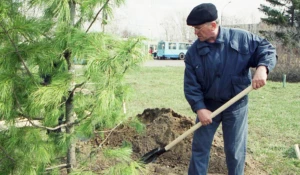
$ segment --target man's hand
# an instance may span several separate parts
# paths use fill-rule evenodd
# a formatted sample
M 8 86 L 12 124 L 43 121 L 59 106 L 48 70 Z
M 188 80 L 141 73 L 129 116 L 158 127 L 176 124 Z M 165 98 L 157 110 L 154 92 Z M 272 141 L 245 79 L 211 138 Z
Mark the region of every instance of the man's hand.
M 267 68 L 264 66 L 259 66 L 256 70 L 252 80 L 252 87 L 255 89 L 259 89 L 259 88 L 264 86 L 266 84 L 267 78 Z
M 206 109 L 199 109 L 201 110 L 197 110 L 197 115 L 202 125 L 204 126 L 208 125 L 212 123 L 212 121 L 211 116 L 210 118 L 212 112 Z

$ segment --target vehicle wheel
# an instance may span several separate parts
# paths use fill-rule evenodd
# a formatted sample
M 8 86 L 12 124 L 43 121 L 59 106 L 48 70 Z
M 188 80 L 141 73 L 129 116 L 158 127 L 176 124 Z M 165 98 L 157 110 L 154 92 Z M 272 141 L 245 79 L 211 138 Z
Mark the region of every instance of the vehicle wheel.
M 180 53 L 179 55 L 179 59 L 182 60 L 184 60 L 185 56 L 185 54 L 184 53 Z

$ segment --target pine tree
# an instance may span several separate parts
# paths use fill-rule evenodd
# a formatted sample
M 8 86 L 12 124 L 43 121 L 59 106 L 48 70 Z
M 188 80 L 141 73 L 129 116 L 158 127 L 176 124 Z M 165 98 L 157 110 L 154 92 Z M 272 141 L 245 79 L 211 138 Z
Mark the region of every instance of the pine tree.
M 265 0 L 271 5 L 269 6 L 268 6 L 261 4 L 259 10 L 263 12 L 267 17 L 265 18 L 261 18 L 262 21 L 268 24 L 273 25 L 278 27 L 273 31 L 259 31 L 269 39 L 272 40 L 282 41 L 284 45 L 291 46 L 298 46 L 299 44 L 300 35 L 299 31 L 300 25 L 300 0 Z
M 0 124 L 0 174 L 41 174 L 47 171 L 51 174 L 60 174 L 59 170 L 54 167 L 66 168 L 68 173 L 80 173 L 81 165 L 76 159 L 76 144 L 79 139 L 88 139 L 92 137 L 95 130 L 113 127 L 126 117 L 122 112 L 122 103 L 126 98 L 127 86 L 124 82 L 124 75 L 131 69 L 138 66 L 143 60 L 142 43 L 143 38 L 130 38 L 126 40 L 101 32 L 89 32 L 90 28 L 101 13 L 105 16 L 101 24 L 105 24 L 112 16 L 113 7 L 123 5 L 125 0 L 0 0 L 0 119 L 2 126 Z M 125 162 L 126 166 L 120 166 L 114 170 L 126 169 L 127 174 L 133 174 L 137 172 L 138 163 L 130 160 L 127 147 L 117 151 L 118 155 L 127 157 L 121 164 Z M 75 61 L 87 63 L 80 70 L 74 65 Z M 90 25 L 86 29 L 84 26 L 88 21 Z

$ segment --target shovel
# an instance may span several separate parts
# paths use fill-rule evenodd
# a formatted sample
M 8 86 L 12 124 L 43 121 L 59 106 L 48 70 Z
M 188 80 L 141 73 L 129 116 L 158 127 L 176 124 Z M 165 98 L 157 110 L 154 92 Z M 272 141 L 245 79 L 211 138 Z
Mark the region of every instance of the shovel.
M 147 153 L 141 157 L 140 161 L 141 161 L 146 164 L 153 162 L 157 159 L 157 157 L 166 152 L 185 138 L 190 134 L 192 133 L 201 126 L 201 122 L 199 122 L 196 124 L 188 130 L 174 140 L 163 148 L 156 148 Z M 227 102 L 220 107 L 212 113 L 211 114 L 211 118 L 213 118 L 219 114 L 230 106 L 237 101 L 253 90 L 252 85 L 250 85 L 245 89 Z

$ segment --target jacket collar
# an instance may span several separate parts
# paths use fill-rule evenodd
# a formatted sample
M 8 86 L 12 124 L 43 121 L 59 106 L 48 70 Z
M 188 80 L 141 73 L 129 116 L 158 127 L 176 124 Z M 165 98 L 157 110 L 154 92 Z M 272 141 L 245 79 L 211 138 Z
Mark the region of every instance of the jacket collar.
M 209 53 L 210 50 L 209 45 L 207 42 L 201 42 L 199 39 L 197 45 L 197 50 L 199 55 L 207 55 L 205 54 Z
M 224 28 L 220 26 L 219 25 L 219 30 L 217 38 L 215 42 L 216 43 L 224 43 Z

